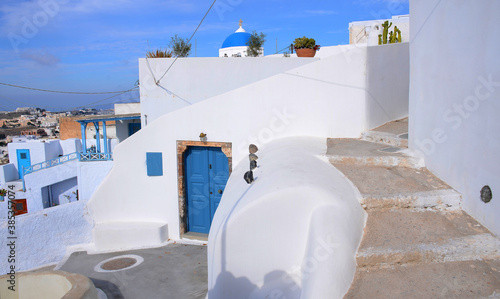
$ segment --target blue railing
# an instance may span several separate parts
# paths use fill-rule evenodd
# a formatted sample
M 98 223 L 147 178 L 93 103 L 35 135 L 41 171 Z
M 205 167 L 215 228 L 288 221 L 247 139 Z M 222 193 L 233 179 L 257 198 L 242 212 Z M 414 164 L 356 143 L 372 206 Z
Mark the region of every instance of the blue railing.
M 85 152 L 80 152 L 79 155 L 79 160 L 83 162 L 86 161 L 108 161 L 113 160 L 112 153 L 97 153 L 91 152 L 83 153 Z
M 45 161 L 40 163 L 34 164 L 26 168 L 24 168 L 24 175 L 25 175 L 41 170 L 45 169 L 65 163 L 73 160 L 77 160 L 79 157 L 79 153 L 75 152 L 74 152 L 57 158 Z

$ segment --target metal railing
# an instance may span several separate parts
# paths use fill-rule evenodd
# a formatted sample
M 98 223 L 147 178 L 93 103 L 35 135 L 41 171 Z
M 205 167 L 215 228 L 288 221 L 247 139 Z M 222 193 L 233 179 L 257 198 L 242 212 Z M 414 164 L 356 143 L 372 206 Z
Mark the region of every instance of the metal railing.
M 366 30 L 366 27 L 358 33 L 355 38 L 357 44 L 360 40 L 365 37 L 368 38 Z
M 80 152 L 79 155 L 79 160 L 83 162 L 86 161 L 109 161 L 113 160 L 112 153 L 101 153 L 87 152 L 89 153 Z
M 28 167 L 24 168 L 24 175 L 25 175 L 38 171 L 62 164 L 73 160 L 77 160 L 79 157 L 79 153 L 75 152 L 74 152 L 57 158 L 45 161 L 40 163 L 34 164 Z

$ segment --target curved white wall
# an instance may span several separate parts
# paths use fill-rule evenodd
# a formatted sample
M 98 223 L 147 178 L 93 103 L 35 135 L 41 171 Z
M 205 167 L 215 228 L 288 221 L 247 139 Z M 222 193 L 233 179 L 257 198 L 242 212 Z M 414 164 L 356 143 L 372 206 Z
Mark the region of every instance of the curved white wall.
M 353 279 L 356 266 L 355 255 L 362 235 L 366 214 L 359 204 L 361 196 L 355 187 L 325 159 L 320 158 L 326 151 L 326 141 L 322 138 L 290 138 L 275 141 L 261 148 L 257 153 L 259 166 L 254 172 L 255 182 L 249 186 L 243 179 L 243 175 L 248 169 L 248 163 L 242 162 L 231 176 L 211 227 L 208 245 L 209 289 L 208 298 L 340 298 L 347 292 Z
M 500 170 L 500 117 L 500 61 L 498 53 L 500 46 L 500 21 L 497 16 L 500 11 L 500 2 L 495 0 L 486 0 L 477 2 L 462 0 L 423 0 L 410 2 L 412 35 L 411 46 L 411 63 L 410 112 L 409 125 L 410 147 L 416 150 L 420 150 L 425 157 L 425 162 L 428 168 L 462 194 L 464 209 L 494 233 L 500 235 Z M 485 184 L 492 188 L 493 198 L 487 205 L 480 200 L 480 190 Z

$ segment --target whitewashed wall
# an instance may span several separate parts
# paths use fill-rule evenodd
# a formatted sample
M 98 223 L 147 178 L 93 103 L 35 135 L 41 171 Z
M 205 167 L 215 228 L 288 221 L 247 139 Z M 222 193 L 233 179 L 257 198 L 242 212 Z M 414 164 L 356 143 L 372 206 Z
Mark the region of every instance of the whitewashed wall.
M 499 50 L 500 46 L 500 20 L 498 16 L 500 9 L 500 2 L 495 0 L 474 1 L 460 0 L 423 0 L 410 2 L 411 20 L 411 69 L 409 135 L 410 147 L 424 153 L 427 167 L 457 190 L 463 194 L 463 208 L 494 233 L 500 235 L 500 163 L 500 66 Z M 480 199 L 480 190 L 485 184 L 492 188 L 493 200 L 485 205 Z
M 43 210 L 42 191 L 43 187 L 56 184 L 63 181 L 77 177 L 77 165 L 78 161 L 74 160 L 57 166 L 34 172 L 25 176 L 26 196 L 28 209 L 28 213 L 37 212 L 35 211 Z
M 17 166 L 11 163 L 7 164 L 5 164 L 0 166 L 0 188 L 5 188 L 5 184 L 6 182 L 18 179 L 18 177 Z
M 311 59 L 301 60 L 276 60 L 270 61 L 257 58 L 249 58 L 227 59 L 217 57 L 213 58 L 179 58 L 157 86 L 154 81 L 160 79 L 175 59 L 162 58 L 150 59 L 139 59 L 140 94 L 141 98 L 141 119 L 144 128 L 146 118 L 148 124 L 164 114 L 230 91 L 311 62 Z
M 16 172 L 18 167 L 17 158 L 17 149 L 28 149 L 30 152 L 30 159 L 32 164 L 40 163 L 47 160 L 47 143 L 42 142 L 38 141 L 30 141 L 26 142 L 22 142 L 10 143 L 8 144 L 9 160 L 16 168 Z
M 129 137 L 129 123 L 141 123 L 141 119 L 135 119 L 131 120 L 122 120 L 116 121 L 116 137 L 119 143 L 123 141 Z
M 140 103 L 136 102 L 138 103 L 126 103 L 114 104 L 114 111 L 116 115 L 126 114 L 139 113 L 141 112 L 141 108 Z
M 371 46 L 367 48 L 366 94 L 367 128 L 371 129 L 391 120 L 398 119 L 408 116 L 408 108 L 409 102 L 408 98 L 409 92 L 409 43 L 401 43 L 399 44 L 392 44 Z
M 85 211 L 85 202 L 75 202 L 69 204 L 58 206 L 38 212 L 21 215 L 16 217 L 16 257 L 15 266 L 17 271 L 27 270 L 45 265 L 58 263 L 65 256 L 67 247 L 92 242 L 91 233 L 92 225 Z M 0 252 L 0 271 L 7 274 L 10 265 L 7 258 L 9 251 L 3 248 Z M 0 225 L 0 236 L 1 240 L 6 240 L 9 235 L 8 225 L 7 221 L 2 221 Z M 2 241 L 2 245 L 7 244 Z
M 63 140 L 59 140 L 60 144 L 61 144 L 62 152 L 61 154 L 64 155 L 70 154 L 76 152 L 80 152 L 82 148 L 81 144 L 81 140 L 76 138 L 71 138 L 69 139 Z
M 375 109 L 368 111 L 369 103 L 367 85 L 367 47 L 339 46 L 324 51 L 330 55 L 317 59 L 295 59 L 309 62 L 302 66 L 208 99 L 164 115 L 117 146 L 114 153 L 115 165 L 89 202 L 89 211 L 98 225 L 113 222 L 153 222 L 168 223 L 170 239 L 179 239 L 179 231 L 176 140 L 198 140 L 201 132 L 207 133 L 208 141 L 231 142 L 233 147 L 233 166 L 242 160 L 248 163 L 246 157 L 249 142 L 262 145 L 279 138 L 296 136 L 337 137 L 357 137 L 370 126 L 375 126 L 391 119 Z M 146 173 L 146 152 L 163 152 L 163 177 L 148 177 Z M 150 104 L 159 100 L 174 105 L 161 86 L 142 94 Z M 394 68 L 400 67 L 394 57 L 379 55 L 387 58 L 384 68 L 394 63 Z M 213 69 L 205 70 L 205 64 L 199 63 L 199 73 L 213 74 Z M 236 77 L 242 72 L 240 68 L 233 68 L 231 76 Z M 268 58 L 248 58 L 256 63 L 260 60 L 270 63 Z M 399 117 L 407 112 L 398 110 L 392 117 Z M 154 209 L 144 209 L 144 201 L 139 199 L 147 199 L 147 205 Z M 407 97 L 395 94 L 396 98 L 407 101 Z M 380 99 L 381 103 L 391 104 L 390 99 Z M 141 69 L 141 76 L 148 76 Z M 408 69 L 400 68 L 403 73 Z M 193 59 L 193 64 L 199 59 Z M 171 75 L 175 74 L 174 68 Z
M 104 179 L 106 177 L 113 166 L 113 161 L 95 161 L 91 162 L 78 162 L 77 167 L 78 184 L 79 198 L 80 201 L 88 201 L 99 185 Z

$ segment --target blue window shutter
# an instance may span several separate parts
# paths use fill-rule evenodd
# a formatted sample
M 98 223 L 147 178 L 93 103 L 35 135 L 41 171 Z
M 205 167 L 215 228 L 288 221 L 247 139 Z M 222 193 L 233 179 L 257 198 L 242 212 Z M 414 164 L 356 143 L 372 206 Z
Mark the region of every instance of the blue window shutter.
M 146 161 L 147 165 L 147 175 L 150 176 L 162 176 L 163 174 L 162 153 L 148 152 L 147 153 Z

